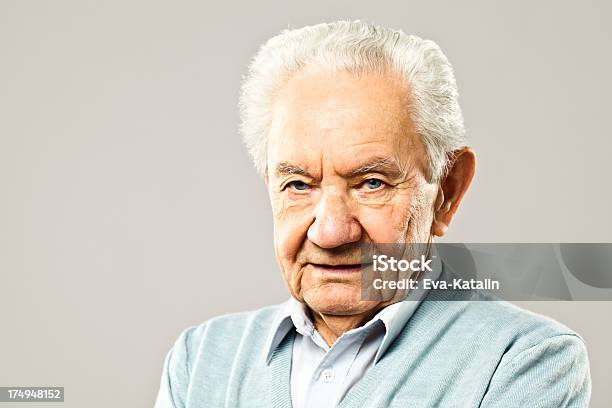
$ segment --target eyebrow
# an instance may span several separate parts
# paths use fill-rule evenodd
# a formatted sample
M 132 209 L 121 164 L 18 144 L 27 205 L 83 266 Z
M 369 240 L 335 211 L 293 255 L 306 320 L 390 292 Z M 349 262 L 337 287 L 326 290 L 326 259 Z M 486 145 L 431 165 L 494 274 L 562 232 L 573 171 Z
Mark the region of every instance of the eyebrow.
M 405 170 L 399 164 L 395 159 L 388 157 L 375 157 L 357 168 L 349 171 L 346 176 L 349 177 L 356 177 L 371 173 L 381 173 L 393 178 L 397 178 L 404 174 Z
M 309 172 L 300 166 L 294 165 L 288 162 L 281 162 L 276 165 L 275 173 L 279 176 L 296 175 L 301 175 L 310 178 L 314 178 Z
M 345 177 L 354 178 L 370 173 L 380 173 L 396 179 L 405 173 L 405 169 L 403 169 L 395 159 L 388 157 L 374 157 L 359 167 L 346 172 Z M 299 175 L 313 179 L 315 178 L 308 171 L 301 167 L 285 161 L 277 164 L 275 170 L 277 176 Z

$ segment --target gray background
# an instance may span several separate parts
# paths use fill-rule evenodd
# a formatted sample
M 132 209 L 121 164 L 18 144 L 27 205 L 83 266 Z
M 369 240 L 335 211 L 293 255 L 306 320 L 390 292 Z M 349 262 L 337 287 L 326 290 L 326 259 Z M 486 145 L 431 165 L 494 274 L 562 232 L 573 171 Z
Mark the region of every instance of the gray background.
M 285 300 L 287 295 L 273 257 L 271 217 L 266 190 L 251 166 L 237 134 L 237 101 L 239 81 L 259 44 L 281 29 L 343 18 L 360 18 L 412 32 L 438 42 L 455 66 L 469 137 L 479 156 L 478 174 L 446 242 L 612 242 L 610 211 L 610 96 L 612 89 L 610 2 L 510 1 L 383 2 L 347 1 L 270 2 L 0 1 L 0 197 L 0 385 L 65 386 L 67 407 L 136 407 L 153 405 L 164 355 L 182 329 L 219 314 L 251 309 Z M 596 302 L 550 303 L 540 302 L 521 305 L 560 320 L 583 335 L 589 347 L 593 380 L 593 407 L 605 407 L 612 401 L 610 344 L 612 303 Z

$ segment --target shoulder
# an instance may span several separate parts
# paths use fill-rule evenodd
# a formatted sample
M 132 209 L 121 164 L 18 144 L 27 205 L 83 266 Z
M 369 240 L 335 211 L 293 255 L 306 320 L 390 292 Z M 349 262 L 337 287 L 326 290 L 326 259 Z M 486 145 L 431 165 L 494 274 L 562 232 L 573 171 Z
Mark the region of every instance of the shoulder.
M 202 323 L 184 329 L 166 355 L 157 406 L 174 406 L 181 407 L 185 405 L 188 398 L 189 386 L 194 376 L 208 385 L 217 389 L 225 384 L 226 379 L 230 376 L 234 360 L 239 351 L 254 358 L 261 348 L 266 337 L 280 310 L 283 305 L 275 305 L 252 311 L 228 314 L 212 318 Z M 202 392 L 202 388 L 197 392 Z
M 253 349 L 262 348 L 270 329 L 283 305 L 281 304 L 266 307 L 252 311 L 227 314 L 215 317 L 196 325 L 184 329 L 177 338 L 166 357 L 166 368 L 169 373 L 178 377 L 182 377 L 182 382 L 187 382 L 194 368 L 202 358 L 217 367 L 225 367 L 240 347 L 247 347 Z
M 492 343 L 497 345 L 497 366 L 491 380 L 486 398 L 487 401 L 503 401 L 521 406 L 527 405 L 569 407 L 586 407 L 590 398 L 591 386 L 589 363 L 586 345 L 582 337 L 572 329 L 548 317 L 534 313 L 504 301 L 483 300 L 469 304 L 465 310 L 466 322 L 477 325 L 485 337 Z
M 464 309 L 463 318 L 466 324 L 476 324 L 493 338 L 501 338 L 507 342 L 508 349 L 505 357 L 512 357 L 521 352 L 545 342 L 560 342 L 569 346 L 586 350 L 584 341 L 580 335 L 572 329 L 551 318 L 525 309 L 506 301 L 499 300 L 476 292 L 473 296 L 474 301 L 468 303 Z
M 578 335 L 575 331 L 561 323 L 549 317 L 528 310 L 512 303 L 482 292 L 477 291 L 473 291 L 469 294 L 470 300 L 465 310 L 468 317 L 488 320 L 492 324 L 499 320 L 498 325 L 504 325 L 511 324 L 513 328 L 521 332 L 537 332 L 543 335 L 556 335 L 563 334 Z
M 567 337 L 568 341 L 584 345 L 583 339 L 573 330 L 562 324 L 548 317 L 527 310 L 495 296 L 489 292 L 475 289 L 457 289 L 452 285 L 448 290 L 434 290 L 429 293 L 420 309 L 423 320 L 431 323 L 444 325 L 461 337 L 468 339 L 486 336 L 489 342 L 499 342 L 505 347 L 507 352 L 529 348 L 546 339 L 557 337 Z M 450 280 L 456 275 L 450 268 L 443 272 L 441 279 Z
M 220 315 L 193 326 L 187 328 L 181 333 L 176 342 L 175 346 L 183 347 L 187 350 L 194 350 L 201 346 L 202 343 L 209 342 L 230 345 L 239 342 L 247 334 L 259 336 L 259 337 L 267 335 L 284 304 L 278 304 L 261 308 L 256 310 Z
M 577 363 L 589 369 L 586 345 L 582 337 L 572 329 L 548 317 L 527 310 L 513 304 L 476 291 L 461 291 L 461 293 L 443 295 L 443 300 L 436 300 L 435 295 L 428 298 L 419 308 L 418 325 L 423 327 L 430 325 L 434 327 L 433 332 L 427 327 L 429 333 L 438 333 L 449 339 L 479 349 L 482 357 L 498 359 L 499 368 L 524 360 L 527 355 L 536 356 L 540 359 L 545 357 L 554 360 Z
M 585 342 L 578 333 L 553 319 L 529 311 L 508 302 L 495 299 L 474 291 L 462 291 L 458 293 L 444 295 L 443 300 L 425 300 L 416 312 L 408 332 L 417 333 L 426 344 L 426 348 L 440 355 L 439 359 L 450 366 L 453 361 L 472 379 L 480 375 L 484 380 L 486 391 L 486 406 L 586 406 L 590 393 L 589 362 Z M 543 404 L 534 404 L 529 402 L 537 401 Z M 563 401 L 573 401 L 570 405 Z
M 571 336 L 582 343 L 582 338 L 575 331 L 551 318 L 532 312 L 506 301 L 494 297 L 488 294 L 473 290 L 455 291 L 450 294 L 428 296 L 423 306 L 423 317 L 429 320 L 433 319 L 449 323 L 454 327 L 467 333 L 477 333 L 489 335 L 491 340 L 502 337 L 513 346 L 529 347 L 544 339 L 559 336 Z

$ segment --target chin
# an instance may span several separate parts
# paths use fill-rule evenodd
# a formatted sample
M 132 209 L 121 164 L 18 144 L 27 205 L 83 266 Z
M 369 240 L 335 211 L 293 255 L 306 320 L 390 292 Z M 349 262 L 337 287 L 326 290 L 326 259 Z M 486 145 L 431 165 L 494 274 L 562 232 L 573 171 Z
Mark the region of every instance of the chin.
M 360 288 L 340 283 L 329 283 L 304 292 L 304 301 L 312 310 L 318 313 L 337 315 L 350 315 L 363 313 L 371 309 L 375 302 L 371 302 L 362 300 Z

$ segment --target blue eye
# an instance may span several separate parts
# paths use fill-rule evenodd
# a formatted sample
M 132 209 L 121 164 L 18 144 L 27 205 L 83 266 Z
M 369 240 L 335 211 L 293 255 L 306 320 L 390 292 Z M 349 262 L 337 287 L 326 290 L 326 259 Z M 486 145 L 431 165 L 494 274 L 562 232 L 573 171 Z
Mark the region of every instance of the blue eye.
M 365 181 L 364 186 L 369 189 L 372 190 L 378 189 L 379 188 L 383 185 L 383 181 L 382 180 L 373 178 L 374 179 L 369 179 Z
M 288 186 L 294 189 L 294 190 L 301 191 L 307 190 L 309 186 L 305 183 L 301 181 L 293 181 L 289 183 Z

